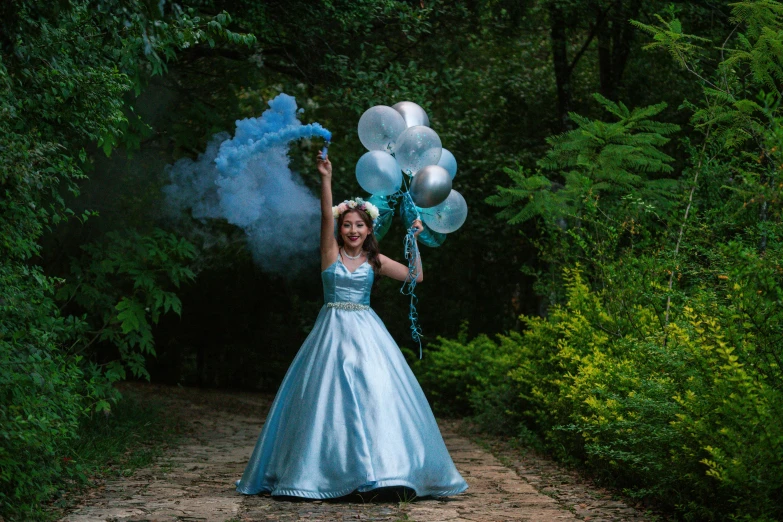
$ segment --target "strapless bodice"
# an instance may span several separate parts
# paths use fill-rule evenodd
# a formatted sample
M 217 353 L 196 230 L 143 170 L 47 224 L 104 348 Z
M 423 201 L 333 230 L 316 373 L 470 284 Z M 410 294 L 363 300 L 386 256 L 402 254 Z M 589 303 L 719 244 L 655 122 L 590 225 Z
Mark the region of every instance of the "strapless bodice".
M 352 274 L 342 262 L 339 257 L 335 262 L 321 273 L 325 303 L 347 302 L 370 306 L 370 294 L 374 279 L 374 272 L 370 264 L 365 262 L 356 269 Z

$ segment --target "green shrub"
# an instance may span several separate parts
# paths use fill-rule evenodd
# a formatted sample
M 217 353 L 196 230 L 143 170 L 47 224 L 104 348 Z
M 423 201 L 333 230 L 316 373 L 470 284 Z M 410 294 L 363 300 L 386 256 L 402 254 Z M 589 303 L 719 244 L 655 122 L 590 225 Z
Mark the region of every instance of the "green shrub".
M 84 417 L 96 411 L 108 412 L 121 396 L 112 383 L 125 378 L 127 367 L 137 378 L 146 376 L 144 356 L 155 352 L 151 329 L 163 314 L 172 311 L 179 312 L 180 300 L 170 289 L 193 277 L 187 265 L 194 255 L 192 244 L 157 229 L 150 236 L 127 230 L 125 235 L 110 234 L 106 243 L 84 245 L 84 259 L 73 260 L 74 284 L 45 277 L 40 268 L 21 265 L 0 265 L 0 444 L 0 514 L 31 513 L 59 487 L 59 483 L 67 476 L 81 480 L 78 468 L 64 467 L 62 449 L 78 437 L 77 430 Z M 59 297 L 71 306 L 79 306 L 79 315 L 62 315 L 53 295 L 55 285 L 60 286 Z
M 17 509 L 24 510 L 33 507 L 51 492 L 50 484 L 61 471 L 56 448 L 59 441 L 73 437 L 83 409 L 82 395 L 79 393 L 84 377 L 77 361 L 59 352 L 57 342 L 62 336 L 67 338 L 69 325 L 64 319 L 45 314 L 57 312 L 53 300 L 45 291 L 49 281 L 36 267 L 0 266 L 0 315 L 4 319 L 0 324 L 0 512 L 5 513 Z M 31 285 L 30 279 L 40 283 Z
M 500 343 L 496 343 L 483 334 L 468 342 L 467 323 L 463 323 L 458 338 L 452 341 L 438 336 L 437 341 L 428 346 L 427 357 L 421 360 L 413 359 L 415 368 L 419 374 L 421 384 L 431 396 L 437 412 L 443 415 L 460 415 L 468 411 L 471 393 L 477 389 L 482 389 L 488 386 L 504 372 L 497 367 L 509 353 L 507 349 L 509 343 L 503 343 L 503 337 L 499 335 Z
M 435 404 L 443 400 L 449 411 L 470 413 L 487 429 L 524 437 L 528 430 L 536 432 L 552 452 L 566 459 L 581 462 L 605 482 L 622 488 L 631 496 L 652 499 L 690 519 L 727 519 L 734 517 L 776 518 L 783 515 L 776 496 L 783 481 L 783 423 L 783 393 L 775 380 L 764 375 L 754 361 L 761 341 L 752 331 L 753 324 L 739 320 L 743 316 L 741 299 L 720 299 L 705 289 L 689 300 L 689 306 L 674 311 L 669 329 L 663 330 L 656 309 L 636 304 L 620 319 L 607 312 L 603 297 L 589 289 L 578 269 L 566 271 L 567 302 L 552 309 L 548 318 L 522 317 L 528 326 L 524 333 L 498 337 L 496 342 L 482 335 L 475 339 L 439 340 L 426 361 L 414 366 Z

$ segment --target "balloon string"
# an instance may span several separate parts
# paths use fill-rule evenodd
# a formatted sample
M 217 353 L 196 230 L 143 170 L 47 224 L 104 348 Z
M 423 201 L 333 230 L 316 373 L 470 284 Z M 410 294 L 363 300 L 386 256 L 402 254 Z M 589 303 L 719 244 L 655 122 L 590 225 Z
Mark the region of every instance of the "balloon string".
M 416 264 L 419 252 L 415 234 L 416 228 L 411 226 L 408 230 L 404 240 L 404 251 L 405 257 L 408 261 L 408 267 L 409 271 L 407 279 L 403 284 L 400 291 L 404 295 L 410 295 L 409 318 L 411 322 L 411 335 L 413 340 L 419 344 L 420 359 L 422 359 L 423 354 L 421 338 L 422 336 L 422 330 L 418 323 L 418 315 L 416 307 L 418 299 L 415 293 L 415 288 L 417 283 L 418 271 Z M 416 208 L 408 191 L 407 190 L 400 195 L 408 200 L 412 208 Z
M 388 200 L 389 206 L 391 209 L 393 213 L 398 203 L 399 198 L 404 194 L 401 190 L 398 190 L 398 191 L 387 197 L 389 198 Z
M 403 184 L 405 188 L 404 192 L 400 191 L 393 197 L 398 197 L 397 194 L 401 195 L 403 198 L 408 200 L 410 204 L 410 208 L 414 209 L 416 213 L 416 219 L 421 219 L 420 213 L 418 208 L 413 201 L 412 196 L 410 195 L 408 183 L 403 175 Z

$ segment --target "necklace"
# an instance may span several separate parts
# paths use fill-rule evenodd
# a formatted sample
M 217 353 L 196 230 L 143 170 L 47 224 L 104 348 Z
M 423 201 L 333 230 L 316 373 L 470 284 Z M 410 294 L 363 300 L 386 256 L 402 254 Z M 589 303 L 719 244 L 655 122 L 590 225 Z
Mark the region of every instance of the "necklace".
M 355 256 L 352 256 L 348 254 L 344 248 L 343 247 L 342 251 L 346 258 L 353 260 L 355 260 L 362 256 L 364 252 L 362 251 L 358 252 L 360 253 Z

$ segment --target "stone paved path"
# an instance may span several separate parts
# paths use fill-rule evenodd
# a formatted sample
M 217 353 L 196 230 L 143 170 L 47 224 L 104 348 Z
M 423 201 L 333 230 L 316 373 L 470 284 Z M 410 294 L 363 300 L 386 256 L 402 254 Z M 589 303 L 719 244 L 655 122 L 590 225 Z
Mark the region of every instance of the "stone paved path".
M 241 474 L 259 433 L 269 402 L 269 396 L 150 386 L 143 386 L 135 392 L 165 396 L 177 413 L 193 426 L 192 434 L 150 468 L 139 470 L 130 477 L 113 480 L 90 492 L 62 522 L 140 522 L 207 521 L 211 522 L 314 521 L 368 521 L 465 522 L 590 520 L 591 516 L 576 515 L 580 508 L 557 502 L 552 496 L 540 493 L 515 470 L 505 466 L 493 455 L 456 432 L 454 423 L 441 423 L 441 430 L 455 464 L 471 488 L 464 494 L 441 499 L 406 499 L 377 497 L 367 494 L 334 501 L 279 500 L 268 496 L 243 496 L 236 493 L 232 485 Z M 637 512 L 621 504 L 619 508 L 628 510 L 619 516 L 593 516 L 592 520 L 640 520 Z

